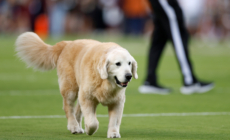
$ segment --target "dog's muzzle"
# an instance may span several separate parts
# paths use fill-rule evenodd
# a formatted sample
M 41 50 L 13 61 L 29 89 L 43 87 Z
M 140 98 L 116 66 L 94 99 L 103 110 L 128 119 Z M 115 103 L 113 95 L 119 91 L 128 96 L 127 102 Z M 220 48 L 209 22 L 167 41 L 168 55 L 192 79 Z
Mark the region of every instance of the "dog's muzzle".
M 131 76 L 126 74 L 125 76 L 127 81 L 125 82 L 121 82 L 116 78 L 118 77 L 114 76 L 116 83 L 122 87 L 127 87 L 128 83 L 132 77 L 132 74 Z

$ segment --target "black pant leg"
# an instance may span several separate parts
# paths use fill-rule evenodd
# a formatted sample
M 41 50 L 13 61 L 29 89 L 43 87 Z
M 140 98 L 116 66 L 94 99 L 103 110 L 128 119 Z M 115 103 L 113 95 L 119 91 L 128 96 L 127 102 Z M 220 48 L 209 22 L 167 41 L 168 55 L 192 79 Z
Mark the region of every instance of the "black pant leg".
M 163 27 L 160 22 L 159 18 L 155 17 L 153 20 L 155 29 L 153 33 L 151 42 L 149 54 L 148 61 L 147 77 L 146 80 L 147 83 L 146 84 L 154 85 L 158 85 L 157 78 L 157 69 L 160 59 L 161 55 L 163 52 L 163 50 L 168 39 Z
M 189 85 L 194 83 L 198 81 L 197 80 L 194 73 L 191 61 L 189 55 L 188 42 L 189 44 L 189 35 L 185 25 L 183 12 L 180 6 L 177 1 L 178 0 L 168 0 L 168 4 L 172 7 L 174 12 L 176 16 L 176 19 L 179 31 L 179 37 L 181 38 L 182 44 L 182 48 L 178 47 L 175 40 L 175 34 L 172 33 L 172 29 L 171 32 L 172 39 L 171 37 L 171 39 L 174 45 L 174 48 L 176 52 L 178 63 L 179 61 L 180 68 L 183 75 L 183 79 L 184 85 Z M 182 67 L 187 67 L 188 71 L 190 71 L 190 74 L 186 73 L 184 68 Z M 187 75 L 190 75 L 192 80 L 189 83 L 188 80 L 186 78 L 189 76 Z M 185 58 L 184 59 L 179 56 L 183 53 L 185 56 Z M 182 58 L 184 62 L 181 61 Z M 187 66 L 185 65 L 186 63 L 187 65 Z M 174 34 L 174 38 L 173 36 Z
M 183 14 L 181 9 L 177 1 L 178 0 L 150 0 L 150 2 L 153 8 L 155 16 L 159 18 L 162 25 L 168 37 L 173 43 L 174 47 L 181 70 L 183 77 L 184 85 L 189 85 L 195 82 L 196 82 L 196 78 L 195 78 L 190 59 L 189 60 L 188 45 L 188 34 L 184 24 Z

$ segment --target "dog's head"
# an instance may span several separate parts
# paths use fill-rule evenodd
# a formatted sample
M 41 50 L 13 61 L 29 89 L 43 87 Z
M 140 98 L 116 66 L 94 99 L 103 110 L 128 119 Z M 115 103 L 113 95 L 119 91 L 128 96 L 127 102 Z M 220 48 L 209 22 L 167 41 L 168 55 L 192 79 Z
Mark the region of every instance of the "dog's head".
M 108 52 L 105 57 L 101 59 L 97 68 L 99 72 L 102 79 L 109 79 L 113 81 L 117 84 L 118 87 L 127 87 L 128 83 L 129 82 L 130 82 L 133 76 L 136 80 L 138 78 L 137 71 L 137 63 L 133 57 L 131 56 L 127 50 L 119 47 L 119 48 L 116 47 Z

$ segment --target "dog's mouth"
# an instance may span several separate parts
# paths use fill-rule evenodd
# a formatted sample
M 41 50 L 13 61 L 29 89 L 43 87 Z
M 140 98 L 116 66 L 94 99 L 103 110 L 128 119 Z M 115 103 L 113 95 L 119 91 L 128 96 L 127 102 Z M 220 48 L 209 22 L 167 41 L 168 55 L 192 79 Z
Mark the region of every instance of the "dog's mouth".
M 127 87 L 128 83 L 129 82 L 121 82 L 117 79 L 116 75 L 114 78 L 115 78 L 116 83 L 122 87 Z

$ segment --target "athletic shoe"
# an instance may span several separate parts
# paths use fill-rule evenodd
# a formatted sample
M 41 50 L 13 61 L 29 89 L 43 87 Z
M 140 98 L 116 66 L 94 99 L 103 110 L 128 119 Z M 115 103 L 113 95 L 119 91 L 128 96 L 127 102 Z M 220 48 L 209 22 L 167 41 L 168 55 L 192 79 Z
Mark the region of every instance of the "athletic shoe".
M 209 83 L 200 82 L 187 86 L 185 86 L 180 89 L 181 93 L 184 94 L 189 95 L 195 93 L 202 93 L 206 92 L 210 90 L 214 87 L 214 84 L 213 83 Z
M 159 86 L 147 85 L 143 85 L 139 87 L 139 92 L 143 94 L 159 94 L 166 95 L 170 93 L 172 91 L 168 88 L 166 88 Z

